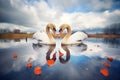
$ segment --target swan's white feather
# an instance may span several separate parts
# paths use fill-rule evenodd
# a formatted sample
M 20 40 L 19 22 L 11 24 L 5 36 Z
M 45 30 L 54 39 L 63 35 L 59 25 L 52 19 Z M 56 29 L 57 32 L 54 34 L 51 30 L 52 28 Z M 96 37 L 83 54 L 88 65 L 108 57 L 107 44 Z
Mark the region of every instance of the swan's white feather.
M 71 35 L 69 39 L 69 42 L 73 44 L 75 43 L 79 43 L 85 39 L 89 37 L 88 36 L 86 33 L 82 32 L 78 31 L 80 32 L 76 32 Z M 80 42 L 80 40 L 81 40 L 81 41 Z
M 33 39 L 37 39 L 36 40 L 41 42 L 39 43 L 49 43 L 49 39 L 47 34 L 45 32 L 41 32 L 39 31 L 33 34 Z

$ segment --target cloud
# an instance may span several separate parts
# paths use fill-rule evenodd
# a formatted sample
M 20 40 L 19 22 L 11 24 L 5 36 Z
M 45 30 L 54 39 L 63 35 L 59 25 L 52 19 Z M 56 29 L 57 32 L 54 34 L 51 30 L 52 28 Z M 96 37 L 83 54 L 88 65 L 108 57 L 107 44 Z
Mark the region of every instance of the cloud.
M 64 0 L 65 1 L 57 0 L 47 0 L 47 2 L 44 0 L 7 0 L 0 0 L 0 24 L 2 23 L 6 23 L 9 25 L 8 23 L 19 25 L 21 25 L 25 27 L 32 28 L 38 30 L 40 29 L 45 30 L 46 25 L 51 22 L 56 24 L 57 27 L 64 23 L 68 23 L 72 28 L 73 29 L 84 29 L 89 28 L 104 27 L 107 25 L 118 22 L 119 24 L 120 20 L 120 11 L 119 9 L 111 11 L 109 10 L 115 3 L 111 0 L 95 0 L 97 1 L 91 0 L 92 1 L 84 0 Z M 82 12 L 84 9 L 89 11 L 87 12 Z M 66 12 L 70 10 L 73 12 Z M 102 10 L 104 11 L 99 11 Z
M 81 10 L 83 9 L 81 8 L 88 10 L 96 11 L 109 9 L 113 6 L 114 2 L 111 0 L 63 0 L 65 1 L 57 0 L 48 0 L 48 2 L 51 7 L 63 10 L 71 9 L 71 8 L 75 7 L 74 10 L 74 11 Z
M 29 27 L 34 27 L 32 26 L 37 27 L 40 25 L 40 19 L 39 18 L 36 10 L 35 7 L 27 4 L 25 4 L 25 0 L 21 0 L 23 1 L 19 0 L 14 1 L 12 0 L 6 0 L 8 1 L 2 0 L 1 3 L 2 4 L 3 4 L 7 3 L 8 5 L 7 6 L 2 8 L 2 7 L 1 5 L 2 10 L 1 8 L 0 13 L 3 15 L 1 16 L 0 16 L 2 20 L 0 20 L 2 22 L 6 22 L 15 24 L 22 25 Z M 6 10 L 7 9 L 9 10 Z
M 120 20 L 120 10 L 116 10 L 112 12 L 108 11 L 106 11 L 102 14 L 104 14 L 103 18 L 104 16 L 106 19 L 105 23 L 108 25 L 111 24 L 116 23 L 120 23 L 119 18 Z
M 114 4 L 112 0 L 93 0 L 90 2 L 92 3 L 87 5 L 91 8 L 89 9 L 96 10 L 106 10 L 111 8 L 113 4 Z M 93 7 L 93 5 L 94 5 L 94 6 Z
M 46 2 L 45 1 L 41 1 L 39 2 L 35 1 L 32 5 L 25 2 L 25 0 L 15 0 L 17 1 L 9 0 L 1 0 L 0 3 L 1 7 L 0 5 L 1 9 L 0 7 L 0 22 L 13 23 L 13 24 L 22 25 L 26 27 L 40 28 L 38 27 L 40 27 L 44 29 L 44 27 L 45 27 L 47 23 L 52 22 L 56 22 L 56 19 L 58 19 L 60 14 L 57 14 L 55 10 L 49 8 Z M 7 4 L 7 5 L 5 4 L 6 2 Z
M 107 25 L 114 23 L 119 23 L 120 21 L 119 22 L 120 14 L 120 10 L 116 10 L 112 12 L 108 11 L 105 11 L 100 13 L 96 12 L 90 12 L 86 13 L 80 12 L 76 12 L 71 14 L 69 13 L 64 13 L 62 17 L 61 15 L 61 23 L 67 23 L 71 25 L 73 29 L 81 29 L 92 28 L 101 27 L 102 28 L 106 26 Z

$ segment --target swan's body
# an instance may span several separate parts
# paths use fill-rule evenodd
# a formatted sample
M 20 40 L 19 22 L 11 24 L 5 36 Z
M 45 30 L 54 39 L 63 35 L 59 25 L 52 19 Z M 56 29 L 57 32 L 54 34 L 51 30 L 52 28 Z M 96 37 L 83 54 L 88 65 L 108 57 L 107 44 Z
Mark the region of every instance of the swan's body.
M 39 43 L 44 44 L 56 44 L 55 40 L 53 36 L 50 32 L 50 29 L 52 29 L 52 30 L 55 34 L 56 29 L 55 31 L 55 25 L 51 24 L 48 24 L 46 27 L 46 32 L 42 32 L 38 31 L 39 32 L 34 33 L 33 38 L 37 40 Z
M 86 33 L 82 32 L 78 31 L 80 32 L 76 32 L 71 35 L 71 29 L 69 25 L 65 24 L 64 24 L 60 26 L 60 34 L 62 34 L 62 31 L 65 29 L 67 29 L 67 33 L 63 39 L 62 38 L 61 44 L 78 44 L 82 42 L 82 41 L 88 37 L 88 35 Z
M 80 42 L 87 38 L 87 35 L 83 32 L 76 32 L 74 33 L 69 37 L 68 42 L 70 44 L 75 44 L 82 43 Z
M 45 32 L 41 32 L 39 31 L 35 33 L 34 32 L 33 38 L 37 40 L 38 42 L 43 43 L 48 43 L 49 42 L 49 38 L 47 34 Z

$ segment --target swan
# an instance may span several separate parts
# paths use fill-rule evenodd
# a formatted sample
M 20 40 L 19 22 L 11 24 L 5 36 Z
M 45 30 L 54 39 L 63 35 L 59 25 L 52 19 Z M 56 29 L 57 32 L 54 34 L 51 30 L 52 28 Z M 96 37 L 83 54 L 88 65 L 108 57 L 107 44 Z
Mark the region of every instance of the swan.
M 55 37 L 56 35 L 56 26 L 54 24 L 50 23 L 48 24 L 47 24 L 46 28 L 46 32 L 41 32 L 39 31 L 33 34 L 33 39 L 36 39 L 39 43 L 44 44 L 49 44 L 47 45 L 51 44 L 49 45 L 55 45 L 56 44 L 55 40 L 53 36 L 54 35 Z M 50 33 L 50 28 L 52 30 L 53 34 L 53 35 Z
M 67 33 L 63 38 L 61 42 L 62 45 L 67 45 L 76 44 L 80 44 L 84 39 L 88 38 L 88 35 L 86 33 L 82 32 L 79 31 L 74 33 L 71 35 L 72 32 L 70 26 L 67 24 L 62 24 L 60 27 L 59 31 L 60 33 L 59 34 L 61 37 L 63 30 L 67 29 Z

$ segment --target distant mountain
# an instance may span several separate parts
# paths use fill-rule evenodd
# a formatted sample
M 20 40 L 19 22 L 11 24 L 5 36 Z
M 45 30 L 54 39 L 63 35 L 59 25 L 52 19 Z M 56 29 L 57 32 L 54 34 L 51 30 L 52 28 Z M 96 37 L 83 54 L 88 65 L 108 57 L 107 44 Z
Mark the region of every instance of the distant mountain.
M 92 29 L 88 29 L 76 30 L 72 30 L 72 33 L 79 31 L 82 31 L 87 33 L 90 34 L 103 33 L 103 28 L 94 28 Z
M 36 29 L 29 27 L 27 27 L 19 25 L 12 24 L 6 23 L 0 23 L 0 33 L 3 32 L 12 32 L 16 29 L 20 30 L 20 32 L 32 33 L 37 31 L 36 30 Z
M 97 34 L 101 33 L 102 35 L 102 33 L 109 34 L 120 34 L 120 23 L 113 23 L 115 24 L 111 24 L 103 28 L 99 28 L 101 27 L 97 28 L 87 29 L 78 30 L 74 30 L 72 31 L 73 33 L 77 31 L 81 31 L 85 32 L 89 34 L 96 34 L 97 32 Z

